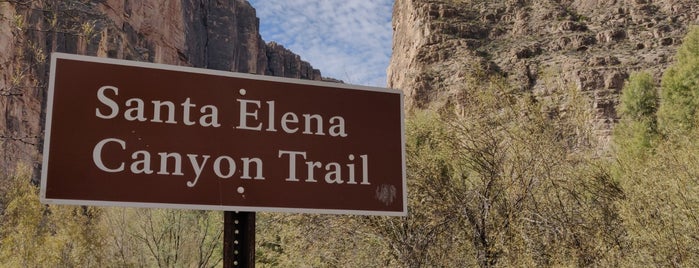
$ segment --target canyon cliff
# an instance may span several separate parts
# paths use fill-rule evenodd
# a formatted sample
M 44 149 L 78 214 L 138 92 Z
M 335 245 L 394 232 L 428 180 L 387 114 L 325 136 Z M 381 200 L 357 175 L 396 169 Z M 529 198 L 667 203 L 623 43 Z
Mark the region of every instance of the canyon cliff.
M 388 71 L 388 87 L 403 89 L 406 95 L 406 107 L 410 109 L 426 107 L 445 96 L 457 94 L 468 82 L 466 78 L 475 72 L 485 72 L 505 77 L 512 86 L 520 90 L 532 92 L 543 99 L 552 94 L 546 84 L 553 82 L 562 85 L 558 87 L 573 87 L 589 96 L 594 115 L 593 125 L 598 129 L 602 148 L 606 147 L 614 123 L 617 119 L 615 108 L 619 101 L 619 95 L 626 79 L 634 72 L 648 70 L 658 81 L 670 63 L 690 25 L 699 23 L 699 2 L 691 0 L 524 0 L 491 1 L 471 0 L 401 0 L 394 3 L 393 24 L 394 32 L 393 53 Z
M 254 9 L 247 1 L 184 0 L 172 1 L 147 0 L 143 1 L 123 0 L 81 1 L 20 0 L 0 2 L 0 117 L 4 118 L 0 122 L 0 174 L 11 174 L 20 162 L 34 170 L 34 181 L 38 178 L 41 159 L 50 52 L 59 52 L 223 70 L 303 79 L 324 80 L 320 72 L 291 51 L 273 42 L 267 43 L 260 37 L 259 22 Z

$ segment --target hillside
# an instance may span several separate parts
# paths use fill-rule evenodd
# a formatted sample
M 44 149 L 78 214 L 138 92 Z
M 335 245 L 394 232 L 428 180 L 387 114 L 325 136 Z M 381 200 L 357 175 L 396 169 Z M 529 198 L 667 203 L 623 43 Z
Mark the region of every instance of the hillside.
M 576 88 L 590 97 L 596 117 L 590 124 L 595 126 L 602 142 L 601 147 L 606 148 L 612 125 L 617 119 L 616 107 L 621 89 L 631 73 L 648 69 L 658 81 L 662 73 L 672 61 L 674 54 L 691 24 L 699 24 L 699 3 L 692 0 L 618 0 L 610 1 L 588 0 L 519 0 L 497 1 L 465 0 L 406 0 L 395 2 L 393 20 L 394 33 L 393 53 L 388 71 L 388 86 L 405 90 L 408 108 L 425 108 L 431 103 L 453 99 L 465 82 L 465 77 L 474 72 L 483 70 L 506 77 L 510 84 L 523 91 L 534 92 L 537 96 L 544 97 L 552 95 L 546 83 L 557 83 Z
M 314 80 L 323 80 L 321 73 L 294 53 L 274 42 L 266 43 L 259 35 L 259 22 L 251 5 L 245 0 L 225 1 L 140 1 L 118 0 L 96 1 L 4 1 L 0 2 L 0 118 L 0 152 L 0 174 L 12 174 L 17 164 L 21 163 L 33 167 L 35 180 L 40 164 L 43 133 L 44 102 L 47 90 L 49 56 L 52 51 L 177 65 Z

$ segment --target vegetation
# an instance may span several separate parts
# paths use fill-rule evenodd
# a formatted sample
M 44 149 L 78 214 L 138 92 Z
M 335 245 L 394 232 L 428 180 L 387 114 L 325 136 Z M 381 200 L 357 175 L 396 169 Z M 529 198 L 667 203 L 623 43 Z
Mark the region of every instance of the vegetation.
M 261 250 L 267 256 L 276 256 L 274 266 L 429 267 L 459 267 L 620 266 L 625 267 L 652 266 L 699 267 L 699 180 L 699 130 L 696 119 L 699 91 L 696 75 L 699 71 L 699 29 L 693 29 L 678 54 L 678 62 L 668 70 L 659 86 L 648 73 L 632 74 L 624 89 L 618 109 L 621 118 L 613 134 L 613 151 L 602 156 L 595 147 L 586 98 L 553 78 L 546 83 L 553 95 L 543 98 L 512 90 L 499 78 L 478 73 L 466 81 L 458 99 L 442 100 L 439 107 L 414 112 L 407 119 L 407 153 L 409 189 L 409 214 L 407 218 L 265 215 L 275 221 L 273 232 L 263 233 L 260 238 Z
M 39 201 L 38 188 L 32 184 L 28 168 L 20 167 L 17 175 L 6 180 L 2 202 L 4 210 L 0 219 L 0 266 L 5 267 L 214 267 L 221 264 L 221 227 L 222 215 L 214 212 L 143 209 L 103 208 L 51 205 L 42 205 Z
M 409 203 L 409 215 L 405 218 L 301 216 L 281 216 L 298 223 L 283 226 L 269 236 L 262 234 L 262 243 L 277 243 L 286 256 L 292 256 L 294 266 L 324 266 L 379 267 L 567 266 L 614 265 L 622 252 L 625 239 L 614 204 L 623 196 L 621 191 L 602 162 L 593 158 L 595 151 L 591 145 L 591 129 L 586 127 L 590 118 L 584 98 L 572 90 L 566 90 L 546 101 L 538 101 L 527 93 L 512 91 L 502 79 L 485 75 L 476 75 L 468 80 L 460 96 L 460 105 L 446 105 L 437 109 L 414 112 L 406 123 Z M 370 258 L 357 258 L 370 253 Z M 318 256 L 325 256 L 320 260 L 313 260 Z M 293 239 L 293 244 L 283 243 Z
M 689 33 L 677 55 L 677 63 L 667 70 L 660 83 L 648 73 L 631 75 L 624 89 L 618 109 L 620 120 L 614 131 L 612 152 L 603 156 L 597 149 L 586 96 L 551 76 L 544 85 L 551 94 L 544 97 L 514 90 L 498 75 L 475 72 L 466 79 L 458 92 L 433 107 L 410 114 L 406 122 L 406 151 L 409 200 L 408 217 L 382 217 L 303 215 L 259 213 L 257 224 L 257 262 L 260 267 L 483 267 L 655 266 L 699 267 L 699 142 L 699 47 L 699 27 Z M 28 167 L 19 167 L 13 176 L 0 179 L 0 267 L 215 267 L 221 265 L 222 215 L 218 212 L 41 205 Z M 85 24 L 80 27 L 86 37 L 92 34 L 94 25 Z M 17 18 L 17 27 L 23 27 L 23 19 Z
M 631 76 L 621 103 L 622 119 L 615 132 L 616 150 L 616 176 L 627 197 L 618 205 L 630 243 L 629 259 L 640 265 L 693 267 L 699 265 L 699 222 L 697 215 L 699 208 L 699 144 L 695 141 L 699 134 L 697 119 L 699 85 L 699 27 L 690 31 L 677 55 L 677 62 L 666 71 L 659 89 L 648 75 Z

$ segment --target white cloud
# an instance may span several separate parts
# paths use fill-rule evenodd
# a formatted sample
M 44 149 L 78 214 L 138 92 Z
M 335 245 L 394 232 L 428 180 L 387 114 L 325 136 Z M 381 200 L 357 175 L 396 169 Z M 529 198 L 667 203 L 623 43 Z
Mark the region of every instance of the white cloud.
M 386 86 L 386 70 L 391 52 L 392 29 L 391 24 L 392 0 L 250 0 L 260 19 L 261 36 L 268 42 L 274 41 L 290 49 L 317 68 L 326 76 L 343 80 L 347 83 L 375 86 Z

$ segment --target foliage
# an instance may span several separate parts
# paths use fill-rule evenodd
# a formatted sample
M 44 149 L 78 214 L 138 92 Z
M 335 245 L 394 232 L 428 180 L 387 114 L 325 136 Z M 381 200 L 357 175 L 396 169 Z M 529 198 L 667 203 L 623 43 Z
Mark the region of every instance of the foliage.
M 256 262 L 259 267 L 396 267 L 385 251 L 388 247 L 380 237 L 368 232 L 362 223 L 363 217 L 354 216 L 320 215 L 305 215 L 260 213 L 257 222 L 257 235 Z
M 619 250 L 619 242 L 622 238 L 622 231 L 615 227 L 617 220 L 612 204 L 620 193 L 603 168 L 591 160 L 594 152 L 591 142 L 589 102 L 574 89 L 559 83 L 552 85 L 558 87 L 548 99 L 540 100 L 526 93 L 511 91 L 507 84 L 496 78 L 475 78 L 470 82 L 458 118 L 448 119 L 457 136 L 452 146 L 455 172 L 450 178 L 461 180 L 462 187 L 454 193 L 460 196 L 454 206 L 459 210 L 463 225 L 474 246 L 476 260 L 482 268 L 496 265 L 517 266 L 579 265 L 599 264 L 611 260 L 610 256 Z
M 0 253 L 0 266 L 7 267 L 50 267 L 101 266 L 105 260 L 100 250 L 103 246 L 101 236 L 102 230 L 94 224 L 93 218 L 99 217 L 100 211 L 92 208 L 69 206 L 47 206 L 40 204 L 38 196 L 38 189 L 30 183 L 30 174 L 27 167 L 19 167 L 18 174 L 9 179 L 9 183 L 3 191 L 5 195 L 2 201 L 5 206 L 2 218 Z
M 512 91 L 501 78 L 479 74 L 468 79 L 458 96 L 458 102 L 447 102 L 431 109 L 414 111 L 406 120 L 406 150 L 409 212 L 406 218 L 372 217 L 296 216 L 271 216 L 280 219 L 263 243 L 274 247 L 262 247 L 265 256 L 277 256 L 275 266 L 423 267 L 562 266 L 615 265 L 625 249 L 626 241 L 614 203 L 622 196 L 619 186 L 613 181 L 603 162 L 592 159 L 595 152 L 591 139 L 589 104 L 585 97 L 572 88 L 562 88 L 548 100 L 540 101 L 528 93 Z
M 624 89 L 625 93 L 620 105 L 622 118 L 615 132 L 616 152 L 616 176 L 625 191 L 626 198 L 619 203 L 619 209 L 633 249 L 628 258 L 638 265 L 647 266 L 658 266 L 691 267 L 699 266 L 699 221 L 696 216 L 699 209 L 699 145 L 696 141 L 699 136 L 699 129 L 697 123 L 697 111 L 699 103 L 699 34 L 699 28 L 694 28 L 688 35 L 677 55 L 677 62 L 667 70 L 661 83 L 659 105 L 657 112 L 652 109 L 652 101 L 646 102 L 651 96 L 655 89 L 644 75 L 633 76 Z M 645 112 L 627 112 L 633 110 L 625 107 L 641 106 L 640 103 L 650 103 Z M 638 88 L 642 88 L 650 94 L 638 94 Z M 653 120 L 657 117 L 658 129 L 656 129 Z
M 109 208 L 101 208 L 57 205 L 42 205 L 39 201 L 38 188 L 32 184 L 28 168 L 20 167 L 16 175 L 8 179 L 2 190 L 4 208 L 0 224 L 0 266 L 5 267 L 192 267 L 215 267 L 221 263 L 222 217 L 220 212 L 184 211 L 170 210 Z
M 693 27 L 688 34 L 678 52 L 676 58 L 677 62 L 666 71 L 663 77 L 661 95 L 662 102 L 659 108 L 658 115 L 659 126 L 666 132 L 684 131 L 698 127 L 699 95 L 699 28 Z
M 631 75 L 623 90 L 620 100 L 618 112 L 621 118 L 617 126 L 615 127 L 614 140 L 618 146 L 618 150 L 626 150 L 625 155 L 640 155 L 652 148 L 652 144 L 658 135 L 657 120 L 656 114 L 659 100 L 657 90 L 651 75 L 647 73 L 639 73 Z
M 221 212 L 189 211 L 158 209 L 141 209 L 111 208 L 106 209 L 101 224 L 109 227 L 110 232 L 104 236 L 108 243 L 106 250 L 119 267 L 137 267 L 145 265 L 155 267 L 214 267 L 220 264 L 222 257 L 222 217 Z
M 632 255 L 628 257 L 639 265 L 694 267 L 699 266 L 699 222 L 696 217 L 699 210 L 699 158 L 699 145 L 695 141 L 699 134 L 695 132 L 673 145 L 665 141 L 658 144 L 652 157 L 640 159 L 628 155 L 619 157 L 620 181 L 625 191 L 626 199 L 620 202 L 620 211 L 633 248 Z
M 644 72 L 631 75 L 621 95 L 621 101 L 618 112 L 621 117 L 633 120 L 644 120 L 650 117 L 654 117 L 657 110 L 658 103 L 658 98 L 652 76 L 649 73 Z

